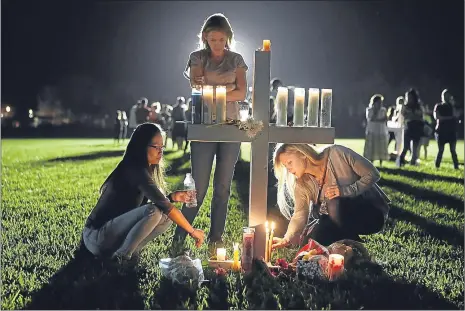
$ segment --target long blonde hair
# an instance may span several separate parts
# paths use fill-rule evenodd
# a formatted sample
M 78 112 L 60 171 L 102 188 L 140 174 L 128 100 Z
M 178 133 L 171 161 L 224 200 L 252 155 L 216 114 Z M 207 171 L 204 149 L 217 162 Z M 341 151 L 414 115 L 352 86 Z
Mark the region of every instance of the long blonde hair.
M 317 151 L 311 146 L 307 144 L 277 144 L 276 148 L 274 152 L 273 161 L 274 173 L 278 181 L 277 186 L 277 201 L 280 211 L 287 219 L 291 219 L 296 199 L 295 193 L 298 192 L 301 197 L 299 198 L 308 204 L 312 201 L 317 202 L 318 186 L 316 179 L 309 174 L 304 174 L 301 178 L 297 179 L 293 174 L 289 173 L 283 164 L 279 160 L 279 156 L 284 153 L 294 154 L 305 157 L 307 165 L 319 165 L 324 156 L 323 151 Z
M 228 19 L 225 15 L 220 13 L 216 13 L 208 17 L 204 22 L 198 35 L 199 39 L 199 49 L 204 49 L 210 52 L 210 48 L 204 36 L 211 31 L 221 31 L 225 33 L 227 37 L 226 46 L 226 50 L 233 50 L 235 45 L 234 37 L 234 33 L 232 29 L 231 25 Z

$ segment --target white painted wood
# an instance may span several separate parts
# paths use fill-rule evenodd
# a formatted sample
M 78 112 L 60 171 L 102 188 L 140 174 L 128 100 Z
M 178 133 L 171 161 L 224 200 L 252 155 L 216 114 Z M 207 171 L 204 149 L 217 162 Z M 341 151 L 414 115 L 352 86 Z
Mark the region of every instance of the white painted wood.
M 187 128 L 188 134 L 188 140 L 194 141 L 243 142 L 251 142 L 250 182 L 249 191 L 249 226 L 255 228 L 254 258 L 264 257 L 265 251 L 265 223 L 267 215 L 268 164 L 270 159 L 268 157 L 268 146 L 269 142 L 298 143 L 306 143 L 329 144 L 334 143 L 335 128 L 303 127 L 278 127 L 273 124 L 269 124 L 270 64 L 271 52 L 255 51 L 253 79 L 252 114 L 254 119 L 263 121 L 263 130 L 252 139 L 248 138 L 246 134 L 233 125 L 224 125 L 212 126 L 196 124 L 188 124 Z

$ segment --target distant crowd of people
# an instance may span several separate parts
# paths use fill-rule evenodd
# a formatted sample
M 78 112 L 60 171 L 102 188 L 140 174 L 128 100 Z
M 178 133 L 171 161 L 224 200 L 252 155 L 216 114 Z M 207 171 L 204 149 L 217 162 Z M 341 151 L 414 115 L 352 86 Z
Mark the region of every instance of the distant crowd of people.
M 456 152 L 457 134 L 457 126 L 459 118 L 458 110 L 455 104 L 454 97 L 446 88 L 441 95 L 441 101 L 435 105 L 432 113 L 422 102 L 416 89 L 410 89 L 405 93 L 405 97 L 399 96 L 396 101 L 396 105 L 387 109 L 383 106 L 384 97 L 379 94 L 373 95 L 366 110 L 366 123 L 364 157 L 373 162 L 378 160 L 381 166 L 383 161 L 389 159 L 388 146 L 394 139 L 397 150 L 402 150 L 396 154 L 396 165 L 400 167 L 406 164 L 406 154 L 410 152 L 410 165 L 418 165 L 420 149 L 423 145 L 425 160 L 427 156 L 427 149 L 430 139 L 434 136 L 438 145 L 438 153 L 435 160 L 435 167 L 440 168 L 445 144 L 449 144 L 453 162 L 454 168 L 458 169 L 459 165 Z M 399 131 L 401 139 L 396 138 L 395 130 Z M 401 149 L 397 145 L 402 144 Z M 391 126 L 388 128 L 389 121 Z
M 170 137 L 180 151 L 182 149 L 186 152 L 188 145 L 186 123 L 175 123 L 178 121 L 185 121 L 190 120 L 190 114 L 186 113 L 188 111 L 191 99 L 186 102 L 185 97 L 178 97 L 174 105 L 164 104 L 156 102 L 149 106 L 147 98 L 143 97 L 138 100 L 130 109 L 128 118 L 125 111 L 117 110 L 114 125 L 114 137 L 115 143 L 124 143 L 125 139 L 132 134 L 138 125 L 149 122 L 158 124 L 166 132 L 165 145 Z

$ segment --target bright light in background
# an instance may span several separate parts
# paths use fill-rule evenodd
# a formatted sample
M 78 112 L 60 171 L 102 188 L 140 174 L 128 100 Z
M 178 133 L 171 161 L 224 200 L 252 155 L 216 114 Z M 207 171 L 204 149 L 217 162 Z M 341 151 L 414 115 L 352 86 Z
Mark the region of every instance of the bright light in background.
M 33 110 L 31 109 L 29 109 L 29 118 L 33 119 L 31 118 L 35 117 L 33 115 Z
M 10 106 L 6 106 L 6 112 L 10 112 L 11 110 Z

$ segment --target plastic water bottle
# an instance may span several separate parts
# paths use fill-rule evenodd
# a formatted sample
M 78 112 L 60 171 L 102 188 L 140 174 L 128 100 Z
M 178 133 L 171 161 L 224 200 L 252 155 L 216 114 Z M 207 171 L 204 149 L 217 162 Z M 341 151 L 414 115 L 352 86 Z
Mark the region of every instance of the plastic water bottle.
M 187 173 L 185 178 L 184 181 L 184 186 L 185 190 L 190 191 L 195 191 L 196 187 L 195 186 L 195 182 L 191 174 L 192 173 Z M 197 201 L 196 196 L 193 196 L 192 200 L 188 203 L 186 203 L 186 206 L 189 207 L 196 207 L 197 205 Z

